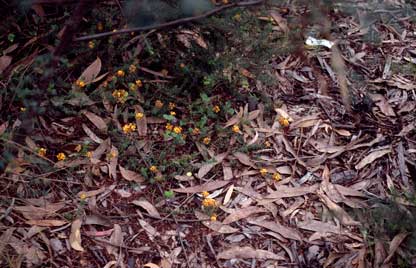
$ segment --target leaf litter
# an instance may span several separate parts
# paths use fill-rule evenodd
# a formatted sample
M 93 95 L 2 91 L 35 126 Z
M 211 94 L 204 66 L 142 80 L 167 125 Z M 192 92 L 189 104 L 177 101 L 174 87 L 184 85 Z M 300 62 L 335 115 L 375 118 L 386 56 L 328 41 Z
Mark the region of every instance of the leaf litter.
M 17 185 L 13 196 L 19 202 L 2 202 L 0 210 L 3 229 L 0 246 L 0 255 L 15 253 L 28 265 L 40 265 L 47 257 L 62 264 L 66 262 L 62 254 L 93 260 L 102 267 L 132 267 L 136 264 L 145 267 L 232 267 L 349 267 L 355 266 L 388 267 L 409 254 L 407 241 L 413 238 L 410 232 L 402 230 L 368 244 L 361 228 L 368 228 L 367 224 L 356 217 L 354 209 L 369 209 L 374 198 L 383 199 L 414 187 L 415 153 L 415 88 L 412 76 L 395 69 L 394 65 L 415 64 L 407 46 L 416 39 L 412 31 L 405 30 L 398 34 L 392 33 L 391 27 L 374 25 L 383 39 L 378 48 L 354 43 L 366 29 L 357 29 L 363 23 L 340 13 L 335 19 L 348 34 L 334 37 L 340 67 L 330 62 L 334 52 L 318 48 L 306 49 L 307 61 L 295 54 L 270 58 L 277 86 L 268 88 L 259 81 L 253 86 L 255 94 L 261 93 L 273 99 L 272 105 L 260 102 L 249 108 L 250 103 L 233 103 L 236 112 L 218 123 L 222 129 L 238 129 L 224 144 L 215 144 L 212 139 L 206 142 L 192 138 L 186 146 L 195 156 L 190 165 L 179 173 L 174 173 L 171 167 L 155 171 L 154 181 L 150 181 L 151 153 L 156 154 L 162 141 L 158 134 L 171 117 L 159 117 L 147 111 L 143 99 L 129 111 L 122 111 L 122 105 L 107 101 L 102 112 L 87 89 L 75 98 L 63 103 L 82 107 L 75 121 L 42 122 L 46 126 L 41 135 L 47 142 L 35 135 L 25 137 L 13 163 L 9 163 L 2 178 Z M 42 173 L 43 163 L 37 162 L 40 147 L 57 137 L 67 136 L 67 144 L 47 152 L 45 158 L 51 160 L 58 151 L 64 151 L 71 160 L 54 166 L 54 170 Z M 95 57 L 77 79 L 92 87 L 111 78 L 105 70 L 104 57 Z M 283 8 L 272 7 L 265 17 L 275 32 L 290 35 L 292 28 L 289 17 Z M 210 45 L 202 30 L 185 28 L 176 33 L 176 39 L 189 49 L 194 42 L 205 51 Z M 116 129 L 121 130 L 128 114 L 134 112 L 144 116 L 133 121 L 136 126 L 135 133 L 128 136 L 129 142 L 137 138 L 137 143 L 121 143 L 110 133 Z M 32 179 L 40 181 L 39 192 L 48 184 L 54 187 L 48 199 L 29 194 L 27 183 Z M 0 72 L 6 74 L 14 64 L 17 47 L 2 52 Z M 257 79 L 254 68 L 238 66 L 235 73 L 250 81 Z M 177 79 L 173 76 L 140 65 L 139 70 L 158 78 Z M 0 123 L 0 135 L 23 123 L 19 121 Z M 349 76 L 345 70 L 359 72 L 367 83 L 364 87 Z M 413 203 L 400 196 L 400 210 L 411 211 Z M 203 206 L 204 199 L 215 199 L 216 207 L 208 209 Z M 346 84 L 354 98 L 349 105 L 344 92 Z M 341 92 L 335 94 L 324 89 L 324 83 Z M 371 63 L 370 58 L 382 62 L 381 67 Z M 397 54 L 384 59 L 387 50 Z M 167 160 L 175 159 L 178 155 L 167 155 Z M 214 126 L 210 124 L 208 133 L 214 133 Z M 186 113 L 183 107 L 175 113 Z M 303 12 L 295 7 L 290 12 Z M 320 76 L 326 83 L 318 82 Z M 86 159 L 85 152 L 92 152 Z

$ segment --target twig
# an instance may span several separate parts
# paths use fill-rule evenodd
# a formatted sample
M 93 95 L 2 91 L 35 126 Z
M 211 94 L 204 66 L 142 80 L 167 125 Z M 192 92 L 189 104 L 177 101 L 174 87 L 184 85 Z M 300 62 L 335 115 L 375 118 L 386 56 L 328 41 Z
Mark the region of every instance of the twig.
M 128 29 L 124 29 L 116 31 L 107 32 L 96 34 L 79 37 L 74 39 L 74 41 L 84 41 L 101 38 L 105 37 L 110 36 L 135 32 L 140 32 L 155 29 L 160 29 L 175 26 L 186 23 L 206 18 L 224 10 L 235 7 L 242 7 L 256 5 L 263 3 L 266 0 L 252 0 L 254 1 L 249 1 L 233 3 L 221 6 L 213 9 L 203 14 L 195 16 L 175 20 L 165 23 L 160 24 L 141 27 L 136 27 Z

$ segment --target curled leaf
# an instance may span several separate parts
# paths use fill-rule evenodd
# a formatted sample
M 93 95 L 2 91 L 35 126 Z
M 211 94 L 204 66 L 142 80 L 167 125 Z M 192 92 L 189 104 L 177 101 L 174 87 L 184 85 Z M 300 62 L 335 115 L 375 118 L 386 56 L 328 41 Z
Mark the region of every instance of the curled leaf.
M 84 251 L 83 247 L 81 245 L 81 235 L 80 230 L 82 223 L 83 222 L 79 219 L 77 219 L 72 223 L 71 228 L 71 233 L 69 239 L 71 247 L 75 250 L 80 251 Z

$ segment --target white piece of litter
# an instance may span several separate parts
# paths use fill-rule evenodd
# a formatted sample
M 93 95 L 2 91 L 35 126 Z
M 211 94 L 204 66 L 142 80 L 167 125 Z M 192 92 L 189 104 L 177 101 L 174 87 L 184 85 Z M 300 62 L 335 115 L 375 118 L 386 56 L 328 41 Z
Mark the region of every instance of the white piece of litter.
M 317 39 L 313 37 L 309 36 L 305 41 L 306 45 L 313 46 L 324 46 L 331 49 L 334 44 L 334 42 L 324 39 Z

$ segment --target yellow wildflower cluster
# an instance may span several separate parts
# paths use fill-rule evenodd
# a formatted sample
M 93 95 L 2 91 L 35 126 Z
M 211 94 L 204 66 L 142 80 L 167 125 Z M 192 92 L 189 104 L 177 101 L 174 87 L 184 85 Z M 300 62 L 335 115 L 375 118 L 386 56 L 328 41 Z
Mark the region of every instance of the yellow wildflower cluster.
M 196 127 L 197 128 L 193 128 L 192 133 L 194 135 L 199 135 L 200 133 L 200 129 Z
M 186 67 L 187 66 L 183 63 L 182 62 L 179 66 L 181 67 L 179 68 L 183 68 L 182 69 Z
M 85 82 L 81 80 L 77 80 L 75 83 L 76 86 L 80 88 L 82 88 L 86 86 Z
M 132 123 L 127 123 L 129 124 L 125 124 L 122 129 L 124 130 L 122 131 L 126 134 L 133 132 L 136 130 L 136 124 Z
M 134 83 L 129 83 L 128 86 L 129 86 L 129 90 L 134 91 L 136 91 L 138 88 L 136 84 Z
M 261 168 L 260 170 L 260 174 L 263 176 L 265 176 L 268 172 L 269 171 L 265 168 Z
M 204 198 L 207 198 L 209 196 L 209 192 L 208 191 L 204 191 L 201 193 Z
M 74 149 L 75 151 L 79 153 L 82 149 L 82 145 L 80 144 L 76 145 L 76 147 Z
M 211 221 L 217 221 L 217 215 L 214 213 L 213 213 L 210 218 Z
M 155 165 L 151 165 L 153 166 L 150 166 L 149 170 L 154 173 L 155 173 L 159 170 L 158 169 Z
M 98 22 L 97 25 L 97 30 L 99 31 L 103 31 L 104 28 L 102 22 Z
M 134 64 L 133 64 L 129 66 L 129 73 L 132 73 L 136 72 L 137 68 Z
M 163 106 L 164 105 L 162 101 L 158 100 L 156 100 L 155 103 L 155 107 L 159 109 L 161 109 Z
M 215 105 L 212 109 L 213 112 L 215 113 L 219 113 L 221 110 L 219 106 L 217 105 Z
M 167 129 L 165 130 L 172 131 L 173 129 L 173 125 L 169 123 L 167 123 L 165 127 Z
M 140 112 L 138 112 L 135 114 L 135 118 L 138 120 L 141 120 L 144 116 L 144 114 Z
M 264 144 L 267 148 L 271 147 L 271 143 L 269 141 L 265 141 Z
M 59 152 L 56 156 L 58 161 L 62 161 L 66 159 L 66 157 L 65 153 L 60 152 L 60 154 Z
M 89 150 L 86 154 L 86 157 L 91 158 L 92 158 L 92 154 L 94 154 L 90 151 Z
M 139 79 L 135 81 L 136 86 L 139 88 L 141 88 L 143 85 L 142 81 Z
M 178 126 L 176 126 L 173 128 L 173 132 L 177 134 L 180 134 L 182 131 L 182 127 Z
M 112 96 L 118 101 L 116 102 L 123 103 L 127 100 L 128 94 L 128 92 L 127 91 L 123 89 L 121 89 L 113 91 Z
M 27 110 L 26 107 L 20 107 L 20 111 L 23 112 L 25 112 Z
M 117 76 L 120 77 L 124 77 L 125 76 L 125 72 L 122 70 L 118 70 L 116 73 Z
M 95 42 L 93 41 L 89 41 L 88 43 L 88 47 L 91 49 L 93 49 L 95 46 Z
M 205 198 L 202 203 L 203 207 L 208 208 L 214 208 L 218 206 L 218 204 L 216 200 L 212 198 Z
M 85 200 L 87 197 L 86 192 L 85 194 L 84 192 L 80 194 L 79 197 L 81 201 Z
M 280 181 L 281 179 L 281 175 L 277 172 L 273 174 L 273 179 L 276 181 Z
M 45 157 L 47 151 L 46 148 L 38 148 L 37 152 L 39 156 Z
M 289 125 L 290 124 L 288 119 L 282 116 L 280 116 L 278 120 L 280 125 L 283 127 L 288 127 Z
M 239 133 L 240 131 L 239 125 L 235 124 L 237 125 L 233 125 L 232 130 L 234 133 Z
M 172 116 L 176 116 L 176 112 L 174 111 L 170 111 L 170 115 Z
M 210 137 L 206 137 L 203 139 L 203 143 L 207 145 L 210 144 L 211 140 L 211 138 Z

